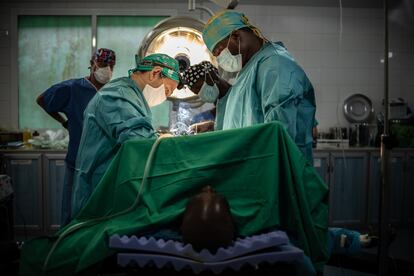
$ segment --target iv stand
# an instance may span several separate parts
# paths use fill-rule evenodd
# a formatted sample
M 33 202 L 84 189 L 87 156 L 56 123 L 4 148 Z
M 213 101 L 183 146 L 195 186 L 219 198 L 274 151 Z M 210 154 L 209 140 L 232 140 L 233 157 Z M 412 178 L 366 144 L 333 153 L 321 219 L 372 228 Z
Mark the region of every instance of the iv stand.
M 379 275 L 384 276 L 388 275 L 388 252 L 390 240 L 389 225 L 390 186 L 389 175 L 389 170 L 390 166 L 389 163 L 392 144 L 391 146 L 389 131 L 389 96 L 388 81 L 389 59 L 388 20 L 388 0 L 383 0 L 384 6 L 384 26 L 385 30 L 384 37 L 384 41 L 385 45 L 384 50 L 384 104 L 385 108 L 384 121 L 384 131 L 381 137 L 381 179 L 380 192 L 379 211 L 380 209 L 379 226 L 380 233 L 379 237 L 378 262 Z

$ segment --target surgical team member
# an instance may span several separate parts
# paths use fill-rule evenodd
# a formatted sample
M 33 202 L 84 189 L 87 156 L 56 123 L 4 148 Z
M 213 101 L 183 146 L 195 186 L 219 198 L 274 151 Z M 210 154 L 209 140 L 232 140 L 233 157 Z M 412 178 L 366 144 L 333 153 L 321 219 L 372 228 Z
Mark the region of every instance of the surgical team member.
M 313 87 L 304 71 L 281 43 L 270 42 L 264 38 L 258 29 L 250 24 L 246 16 L 239 12 L 232 10 L 225 10 L 213 16 L 206 25 L 203 31 L 203 39 L 207 47 L 217 58 L 219 66 L 227 72 L 239 72 L 233 86 L 229 89 L 223 121 L 223 129 L 239 128 L 274 121 L 280 121 L 286 128 L 291 137 L 307 159 L 312 163 L 312 130 L 316 107 Z
M 102 177 L 122 143 L 129 139 L 134 138 L 148 139 L 157 137 L 151 121 L 151 107 L 161 104 L 166 98 L 172 94 L 180 80 L 178 62 L 167 55 L 161 54 L 153 54 L 136 61 L 136 68 L 129 70 L 129 77 L 122 77 L 111 81 L 92 99 L 85 111 L 84 118 L 83 130 L 76 162 L 72 206 L 72 218 L 75 217 L 88 200 L 94 189 Z
M 89 102 L 102 87 L 111 79 L 116 60 L 115 52 L 109 49 L 99 48 L 90 60 L 90 76 L 67 80 L 52 86 L 44 92 L 37 98 L 37 102 L 45 111 L 65 128 L 69 130 L 69 141 L 68 150 L 65 161 L 65 173 L 62 196 L 61 219 L 61 226 L 65 225 L 70 221 L 71 199 L 75 161 L 82 132 L 83 118 L 83 113 Z M 60 114 L 61 113 L 65 114 L 66 118 Z
M 202 101 L 209 103 L 214 103 L 217 109 L 224 109 L 225 107 L 226 94 L 230 87 L 230 84 L 220 77 L 217 69 L 209 61 L 204 61 L 200 63 L 190 66 L 187 70 L 183 72 L 183 78 L 185 83 L 190 90 L 199 96 Z M 218 130 L 222 129 L 223 116 L 219 116 L 225 113 L 214 110 L 215 116 L 215 123 L 207 122 L 203 122 L 191 127 L 197 127 L 198 132 L 212 131 L 213 129 Z

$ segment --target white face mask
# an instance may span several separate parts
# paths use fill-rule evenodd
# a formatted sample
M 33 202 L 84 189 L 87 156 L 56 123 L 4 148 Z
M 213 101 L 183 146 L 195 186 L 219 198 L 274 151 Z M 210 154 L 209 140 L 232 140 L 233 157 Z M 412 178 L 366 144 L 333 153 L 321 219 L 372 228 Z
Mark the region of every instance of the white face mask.
M 240 39 L 239 42 L 239 54 L 235 55 L 233 55 L 230 51 L 228 47 L 230 40 L 230 38 L 229 38 L 227 46 L 224 50 L 223 49 L 217 58 L 217 61 L 220 67 L 224 70 L 228 72 L 237 72 L 241 71 L 242 67 L 242 56 L 240 52 Z
M 94 76 L 97 81 L 102 84 L 107 84 L 105 83 L 109 82 L 112 77 L 112 71 L 109 65 L 105 67 L 97 67 L 99 68 L 95 71 L 94 72 Z
M 152 107 L 160 104 L 165 101 L 167 97 L 166 96 L 164 83 L 157 88 L 155 88 L 148 84 L 146 84 L 143 90 L 143 94 L 150 108 L 151 107 Z

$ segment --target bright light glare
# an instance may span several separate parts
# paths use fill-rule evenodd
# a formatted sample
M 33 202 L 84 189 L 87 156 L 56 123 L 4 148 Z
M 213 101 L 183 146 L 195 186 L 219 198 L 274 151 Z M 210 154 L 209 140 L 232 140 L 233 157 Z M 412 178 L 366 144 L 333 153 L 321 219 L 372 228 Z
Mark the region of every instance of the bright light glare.
M 204 61 L 211 61 L 216 67 L 217 65 L 216 61 L 210 53 L 203 41 L 201 32 L 195 29 L 186 27 L 176 27 L 165 31 L 160 34 L 153 40 L 149 46 L 146 54 L 148 55 L 154 53 L 163 53 L 175 58 L 179 54 L 184 54 L 190 59 L 190 66 Z M 183 98 L 194 96 L 195 94 L 185 87 L 184 89 L 178 90 L 177 89 L 173 92 L 172 97 Z

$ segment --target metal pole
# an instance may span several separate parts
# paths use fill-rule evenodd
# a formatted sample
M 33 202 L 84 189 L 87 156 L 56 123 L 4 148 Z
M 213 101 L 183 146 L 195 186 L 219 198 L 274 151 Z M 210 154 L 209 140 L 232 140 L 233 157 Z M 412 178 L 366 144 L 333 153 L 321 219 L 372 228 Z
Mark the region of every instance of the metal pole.
M 384 52 L 384 105 L 385 109 L 384 124 L 384 131 L 381 137 L 381 179 L 380 202 L 380 214 L 379 221 L 380 231 L 379 235 L 380 239 L 378 255 L 378 261 L 379 275 L 382 276 L 388 275 L 388 264 L 389 234 L 389 198 L 390 185 L 389 178 L 389 163 L 391 146 L 389 136 L 389 102 L 388 79 L 389 42 L 388 39 L 388 0 L 384 0 L 384 26 L 385 30 L 384 41 L 385 45 Z

